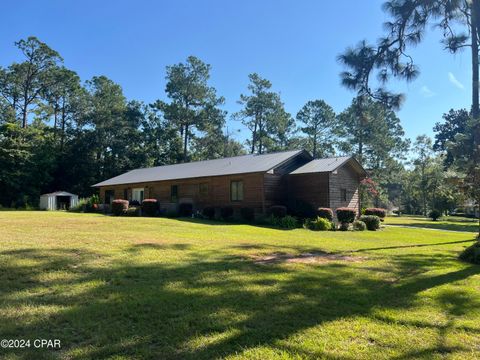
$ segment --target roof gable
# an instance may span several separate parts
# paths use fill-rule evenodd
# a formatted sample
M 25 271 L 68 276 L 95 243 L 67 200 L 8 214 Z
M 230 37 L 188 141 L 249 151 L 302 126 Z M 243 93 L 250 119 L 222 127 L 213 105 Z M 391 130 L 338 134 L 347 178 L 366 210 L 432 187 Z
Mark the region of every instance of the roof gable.
M 336 157 L 321 159 L 315 159 L 300 167 L 289 173 L 292 175 L 309 173 L 326 172 L 332 172 L 345 165 L 349 162 L 355 170 L 361 175 L 366 176 L 366 172 L 354 157 L 348 156 L 346 157 Z
M 259 172 L 266 172 L 277 167 L 286 161 L 302 153 L 308 153 L 303 150 L 295 150 L 275 153 L 263 154 L 260 155 L 254 154 L 211 160 L 199 161 L 179 164 L 137 169 L 128 172 L 115 177 L 93 185 L 95 187 L 148 182 L 171 180 L 204 177 L 228 175 Z

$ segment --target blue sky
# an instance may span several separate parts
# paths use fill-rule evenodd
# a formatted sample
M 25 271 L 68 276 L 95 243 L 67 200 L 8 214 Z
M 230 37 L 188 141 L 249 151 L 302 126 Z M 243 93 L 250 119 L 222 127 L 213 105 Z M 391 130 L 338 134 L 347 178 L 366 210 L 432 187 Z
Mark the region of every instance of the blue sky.
M 237 111 L 239 94 L 246 92 L 249 73 L 256 72 L 272 81 L 274 90 L 279 91 L 288 111 L 294 115 L 307 100 L 325 99 L 338 113 L 350 103 L 353 93 L 341 87 L 339 77 L 342 67 L 336 62 L 336 56 L 349 46 L 363 39 L 374 40 L 382 34 L 382 24 L 386 19 L 379 0 L 360 1 L 356 0 L 333 1 L 305 0 L 255 0 L 123 1 L 32 1 L 23 0 L 3 2 L 0 26 L 0 66 L 7 66 L 19 56 L 12 42 L 33 34 L 64 56 L 66 66 L 77 71 L 84 81 L 96 75 L 105 75 L 121 85 L 127 97 L 148 102 L 164 97 L 165 77 L 165 66 L 183 61 L 191 54 L 212 65 L 211 83 L 226 100 L 225 109 L 230 113 Z M 431 30 L 423 43 L 411 52 L 421 70 L 420 78 L 409 84 L 393 84 L 393 88 L 406 93 L 407 99 L 399 115 L 409 138 L 424 133 L 431 135 L 434 123 L 440 120 L 442 114 L 450 109 L 470 106 L 470 58 L 468 52 L 453 56 L 442 50 L 439 32 Z M 229 130 L 242 129 L 238 122 L 229 121 Z M 238 140 L 244 139 L 244 132 L 237 135 Z

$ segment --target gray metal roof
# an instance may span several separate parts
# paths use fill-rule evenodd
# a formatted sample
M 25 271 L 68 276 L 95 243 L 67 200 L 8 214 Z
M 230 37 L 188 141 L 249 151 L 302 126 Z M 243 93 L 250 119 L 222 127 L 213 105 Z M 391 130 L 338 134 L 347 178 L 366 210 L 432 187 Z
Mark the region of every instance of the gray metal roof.
M 354 157 L 334 157 L 332 158 L 316 159 L 311 161 L 291 172 L 290 174 L 299 174 L 321 172 L 331 172 L 337 169 L 344 164 Z
M 78 195 L 74 194 L 64 191 L 57 191 L 55 192 L 43 194 L 40 196 L 76 196 Z
M 137 169 L 128 172 L 96 184 L 92 186 L 95 187 L 148 182 L 181 179 L 238 174 L 258 172 L 266 172 L 276 167 L 292 157 L 303 152 L 305 150 L 297 150 L 293 151 L 288 151 L 258 155 L 254 154 L 211 160 L 192 162 L 179 164 Z

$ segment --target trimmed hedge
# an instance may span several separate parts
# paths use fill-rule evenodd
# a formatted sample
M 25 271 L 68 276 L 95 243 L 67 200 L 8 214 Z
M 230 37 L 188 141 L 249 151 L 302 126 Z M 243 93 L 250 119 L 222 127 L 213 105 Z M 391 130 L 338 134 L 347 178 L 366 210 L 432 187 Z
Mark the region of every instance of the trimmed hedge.
M 271 215 L 277 218 L 282 218 L 286 216 L 287 214 L 287 209 L 285 206 L 279 205 L 274 205 L 269 208 L 269 211 Z
M 382 222 L 386 216 L 387 212 L 387 210 L 383 208 L 366 208 L 364 212 L 364 215 L 372 215 L 377 216 L 379 217 Z
M 255 217 L 255 213 L 253 208 L 246 207 L 242 207 L 240 210 L 240 214 L 242 219 L 247 222 L 250 223 L 254 221 Z
M 144 199 L 142 203 L 142 207 L 143 215 L 148 216 L 156 216 L 158 211 L 158 203 L 157 199 Z
M 353 222 L 353 227 L 354 231 L 365 231 L 367 228 L 366 224 L 362 221 L 361 220 L 357 220 Z
M 360 217 L 360 221 L 364 222 L 368 230 L 373 231 L 378 230 L 380 227 L 380 219 L 378 216 L 372 215 L 364 215 Z
M 124 214 L 125 216 L 132 217 L 136 217 L 140 216 L 140 207 L 134 206 L 129 206 L 129 207 Z
M 203 216 L 211 220 L 213 220 L 215 216 L 215 208 L 211 206 L 207 206 L 203 208 L 202 212 Z
M 222 207 L 220 210 L 220 215 L 222 219 L 226 221 L 231 219 L 233 217 L 234 211 L 232 207 L 230 206 L 225 206 L 227 207 Z
M 350 227 L 350 223 L 346 222 L 343 222 L 339 225 L 338 230 L 341 231 L 348 231 Z
M 129 201 L 127 200 L 119 199 L 115 199 L 114 201 L 113 199 L 111 206 L 111 210 L 113 215 L 118 216 L 123 215 L 128 209 L 129 205 Z
M 332 209 L 328 208 L 321 207 L 317 209 L 317 215 L 318 217 L 326 219 L 330 221 L 330 222 L 333 221 L 333 213 Z
M 193 213 L 193 204 L 191 203 L 183 203 L 179 204 L 179 213 L 180 217 L 191 217 Z
M 356 211 L 353 209 L 343 207 L 345 208 L 337 208 L 336 210 L 337 218 L 340 223 L 353 223 L 355 219 L 356 215 Z
M 268 222 L 272 225 L 283 229 L 293 229 L 297 227 L 298 223 L 296 218 L 291 216 L 287 215 L 283 217 L 276 217 L 272 215 L 271 214 Z

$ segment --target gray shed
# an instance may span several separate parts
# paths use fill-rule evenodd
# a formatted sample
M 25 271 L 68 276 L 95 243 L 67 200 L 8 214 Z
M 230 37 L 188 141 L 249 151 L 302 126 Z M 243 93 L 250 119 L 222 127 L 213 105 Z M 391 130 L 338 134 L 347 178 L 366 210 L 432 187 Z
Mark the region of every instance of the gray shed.
M 47 210 L 67 210 L 74 206 L 78 204 L 78 195 L 72 194 L 68 192 L 62 191 L 59 191 L 51 193 L 40 195 L 40 209 Z

